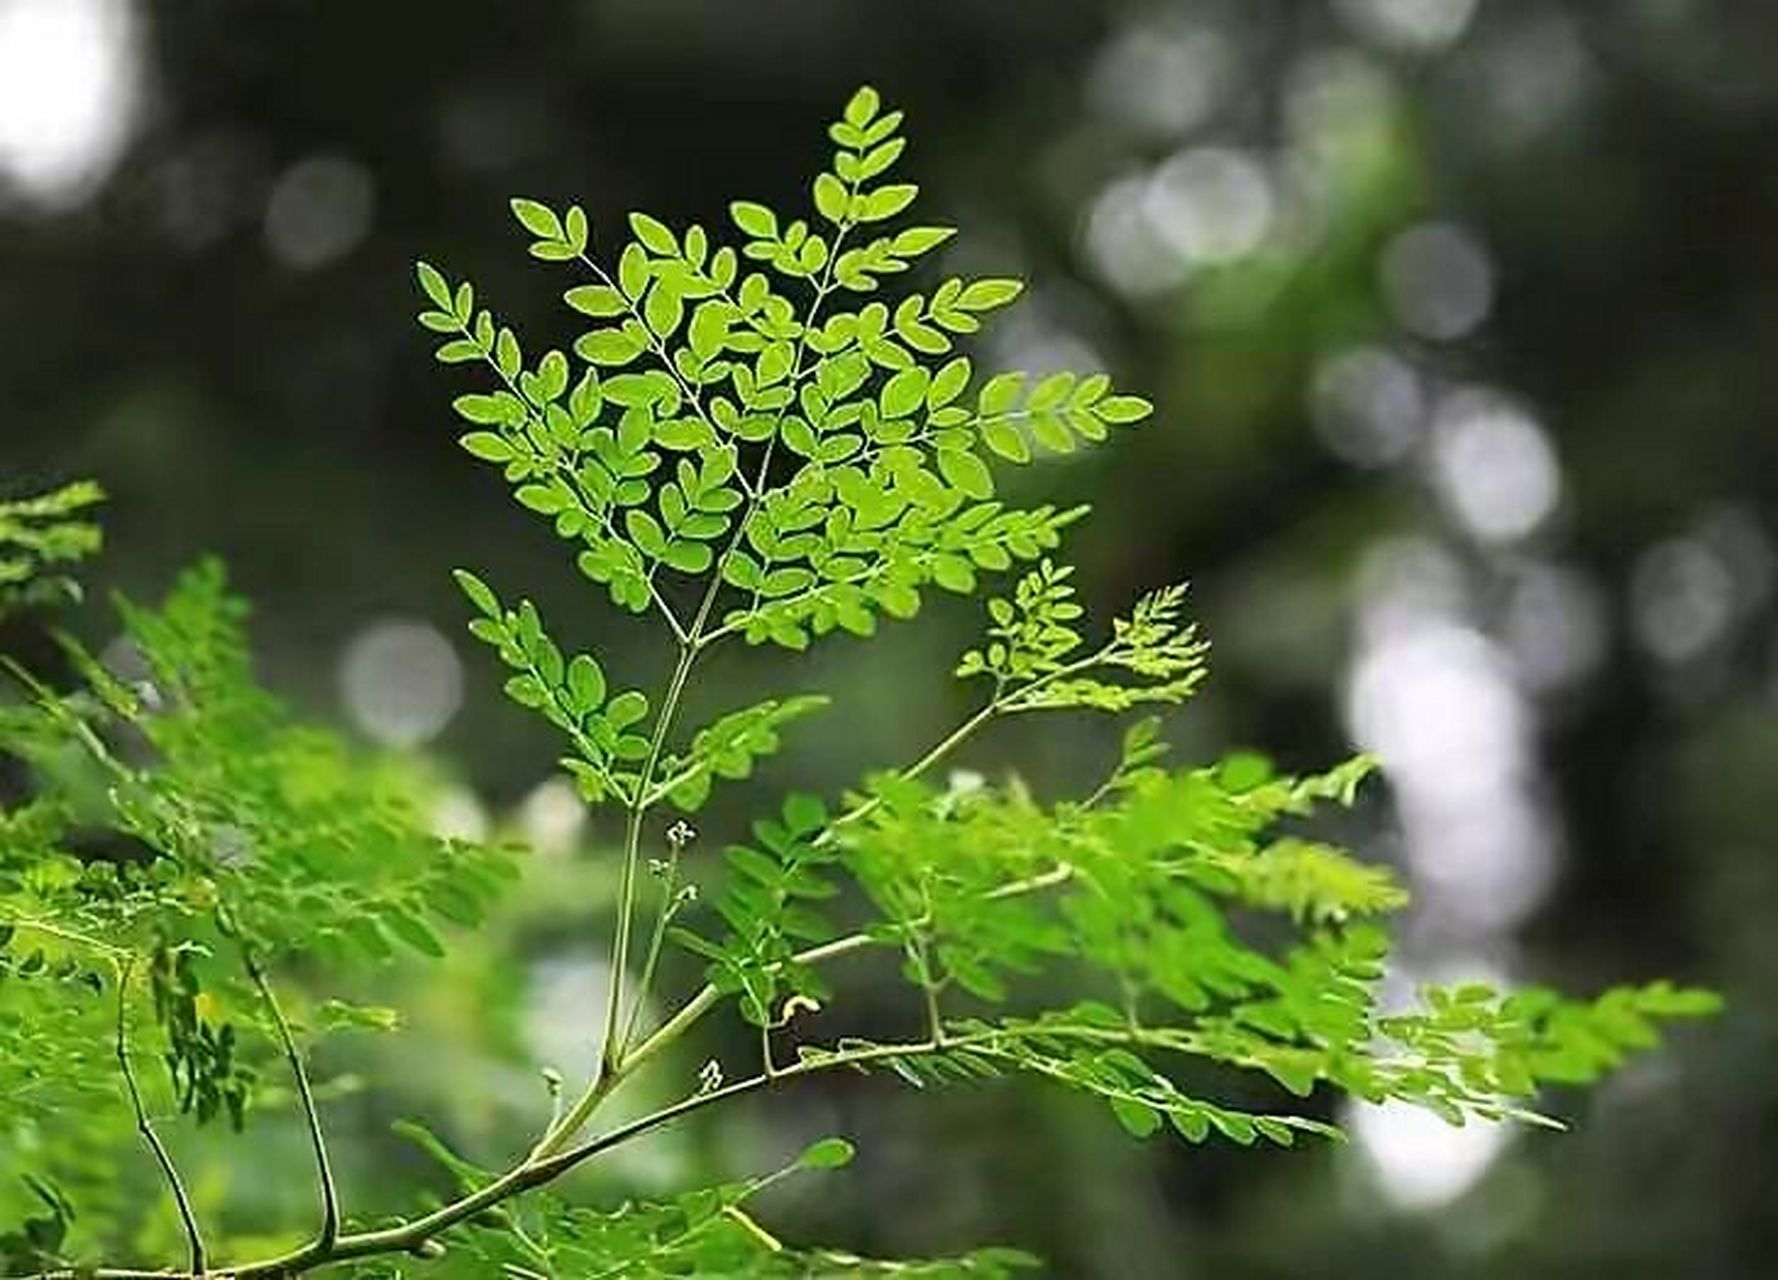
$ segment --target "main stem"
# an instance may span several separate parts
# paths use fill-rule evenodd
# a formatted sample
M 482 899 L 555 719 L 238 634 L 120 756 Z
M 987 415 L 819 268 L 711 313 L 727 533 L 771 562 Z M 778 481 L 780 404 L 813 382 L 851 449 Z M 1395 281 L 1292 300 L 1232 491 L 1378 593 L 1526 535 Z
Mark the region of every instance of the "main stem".
M 600 1079 L 608 1076 L 623 1052 L 619 1031 L 624 979 L 627 969 L 643 828 L 648 808 L 646 801 L 672 723 L 698 652 L 697 640 L 708 617 L 720 579 L 714 577 L 686 641 L 682 646 L 659 710 L 645 763 L 637 782 L 626 825 L 618 898 L 618 913 L 610 967 L 610 986 L 606 1002 L 602 1040 Z
M 680 654 L 658 714 L 648 753 L 630 804 L 620 876 L 618 911 L 598 1073 L 590 1087 L 566 1114 L 549 1128 L 530 1154 L 534 1160 L 560 1151 L 623 1078 L 629 1029 L 621 1024 L 622 985 L 628 964 L 644 821 L 652 801 L 651 792 L 667 734 L 696 658 L 712 637 L 705 634 L 723 582 L 722 567 L 743 537 L 749 520 L 765 489 L 776 438 L 775 429 L 764 450 L 750 497 L 721 556 L 717 558 L 693 622 L 680 636 Z M 808 351 L 808 335 L 832 286 L 833 272 L 841 243 L 850 227 L 850 223 L 839 226 L 823 278 L 817 282 L 788 375 L 792 387 L 798 383 Z M 602 267 L 583 253 L 580 258 L 609 286 L 616 287 Z M 656 339 L 656 352 L 677 382 L 679 372 Z M 695 395 L 686 390 L 696 410 L 709 421 Z M 647 328 L 646 316 L 635 316 Z

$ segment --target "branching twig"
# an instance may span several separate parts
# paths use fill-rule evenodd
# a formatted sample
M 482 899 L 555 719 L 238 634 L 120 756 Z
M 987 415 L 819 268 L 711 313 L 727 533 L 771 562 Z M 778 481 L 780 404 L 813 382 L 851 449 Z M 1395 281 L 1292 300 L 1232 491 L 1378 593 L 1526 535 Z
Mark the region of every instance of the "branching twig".
M 660 1052 L 676 1041 L 720 1001 L 722 994 L 714 985 L 706 985 L 689 998 L 674 1014 L 619 1064 L 621 1074 L 630 1074 L 644 1061 Z M 815 965 L 884 943 L 883 939 L 872 934 L 859 932 L 800 951 L 792 957 L 790 963 L 799 966 Z M 1070 864 L 1061 863 L 1048 871 L 1004 885 L 985 896 L 990 900 L 1001 900 L 1034 892 L 1065 883 L 1074 876 L 1075 870 Z

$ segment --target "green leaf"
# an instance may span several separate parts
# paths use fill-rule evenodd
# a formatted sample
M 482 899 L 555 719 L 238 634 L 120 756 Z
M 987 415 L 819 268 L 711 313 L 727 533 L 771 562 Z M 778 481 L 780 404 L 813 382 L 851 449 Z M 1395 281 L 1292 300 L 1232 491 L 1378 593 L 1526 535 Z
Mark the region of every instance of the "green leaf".
M 500 394 L 465 394 L 453 400 L 453 409 L 468 422 L 487 425 L 505 425 L 512 416 L 508 409 L 508 403 Z
M 859 88 L 848 101 L 843 112 L 843 120 L 856 128 L 863 128 L 875 118 L 880 108 L 880 97 L 875 89 L 867 85 Z
M 841 1168 L 851 1163 L 857 1151 L 851 1142 L 839 1137 L 831 1137 L 817 1141 L 805 1149 L 795 1162 L 797 1168 L 811 1170 L 820 1170 Z
M 901 212 L 911 204 L 918 194 L 918 187 L 913 184 L 890 184 L 878 188 L 864 195 L 858 214 L 859 220 L 868 222 L 885 220 Z
M 567 684 L 576 706 L 583 713 L 595 710 L 603 703 L 606 691 L 606 681 L 603 673 L 596 661 L 590 655 L 580 654 L 573 658 L 567 668 Z
M 552 484 L 528 484 L 520 487 L 515 493 L 516 500 L 528 508 L 543 515 L 555 515 L 569 506 L 572 500 L 571 495 L 559 486 Z
M 542 239 L 556 241 L 564 239 L 563 228 L 556 214 L 545 205 L 535 200 L 523 198 L 513 198 L 510 202 L 511 211 L 519 223 L 528 231 Z
M 644 305 L 644 317 L 649 329 L 660 338 L 669 337 L 676 332 L 683 318 L 684 306 L 682 297 L 661 281 L 649 294 Z
M 459 442 L 463 448 L 473 456 L 482 460 L 497 463 L 507 463 L 516 456 L 514 447 L 500 435 L 490 432 L 472 432 L 461 437 Z
M 966 449 L 940 449 L 936 456 L 940 474 L 951 484 L 970 497 L 983 501 L 993 496 L 993 481 L 988 468 L 980 459 Z
M 735 201 L 729 206 L 731 218 L 737 227 L 745 233 L 760 239 L 773 240 L 778 238 L 777 218 L 769 208 L 761 204 L 745 201 Z
M 456 314 L 449 286 L 442 274 L 435 268 L 424 261 L 416 262 L 416 274 L 423 291 L 428 298 L 443 311 Z
M 880 408 L 884 417 L 892 419 L 905 417 L 911 414 L 922 405 L 930 383 L 930 376 L 924 368 L 915 367 L 903 370 L 893 376 L 885 383 L 880 396 Z
M 668 543 L 661 552 L 661 557 L 668 566 L 682 573 L 691 574 L 700 574 L 708 570 L 713 562 L 714 557 L 710 547 L 701 542 L 677 540 Z
M 673 233 L 665 224 L 645 213 L 633 211 L 629 216 L 629 224 L 638 241 L 651 251 L 659 255 L 673 257 L 678 256 L 679 248 Z
M 967 311 L 985 311 L 1003 306 L 1016 299 L 1023 289 L 1022 282 L 1012 279 L 984 279 L 970 283 L 964 288 L 956 301 L 957 305 Z
M 564 299 L 570 307 L 582 314 L 597 318 L 608 318 L 624 314 L 628 311 L 628 303 L 616 289 L 605 285 L 584 285 L 571 288 L 564 293 Z
M 1102 421 L 1114 424 L 1124 424 L 1142 420 L 1151 414 L 1153 406 L 1149 401 L 1133 395 L 1118 395 L 1106 398 L 1096 405 L 1094 411 Z
M 472 572 L 459 568 L 452 571 L 454 577 L 463 593 L 480 612 L 489 617 L 498 617 L 501 611 L 497 598 L 490 587 Z
M 656 519 L 641 508 L 633 508 L 625 513 L 625 528 L 630 538 L 644 554 L 659 559 L 666 550 L 666 537 Z
M 978 397 L 978 410 L 985 418 L 1003 415 L 1013 409 L 1027 376 L 1017 372 L 1003 372 L 992 377 L 982 387 Z
M 593 364 L 611 367 L 623 366 L 634 360 L 644 349 L 643 339 L 627 330 L 607 329 L 584 333 L 574 344 L 575 353 Z
M 607 705 L 605 717 L 609 724 L 620 730 L 641 721 L 647 715 L 649 703 L 646 697 L 638 691 L 631 690 L 618 695 Z
M 845 223 L 848 207 L 848 195 L 844 184 L 832 174 L 823 173 L 817 176 L 813 185 L 813 197 L 817 211 L 831 223 L 840 224 Z
M 1017 463 L 1030 462 L 1031 452 L 1023 436 L 1016 427 L 1004 422 L 991 422 L 984 424 L 981 430 L 984 443 L 998 456 Z
M 937 410 L 950 404 L 960 396 L 966 387 L 971 375 L 971 364 L 967 358 L 959 356 L 943 365 L 934 376 L 926 394 L 928 410 Z

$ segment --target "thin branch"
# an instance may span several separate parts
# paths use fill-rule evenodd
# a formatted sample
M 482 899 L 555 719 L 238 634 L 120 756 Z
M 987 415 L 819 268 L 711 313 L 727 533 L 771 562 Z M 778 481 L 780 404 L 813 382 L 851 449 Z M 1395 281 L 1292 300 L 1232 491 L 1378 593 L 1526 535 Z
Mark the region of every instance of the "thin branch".
M 34 917 L 0 917 L 0 929 L 12 929 L 36 932 L 73 945 L 89 948 L 111 959 L 114 963 L 127 959 L 131 953 L 101 939 Z
M 317 1257 L 325 1257 L 340 1233 L 341 1216 L 338 1192 L 314 1095 L 305 1065 L 281 1006 L 261 967 L 249 948 L 243 945 L 244 966 L 271 1014 L 296 1087 L 297 1094 L 311 1142 L 319 1187 L 321 1218 L 319 1229 L 312 1247 Z
M 399 1226 L 337 1237 L 326 1251 L 312 1246 L 219 1272 L 212 1280 L 287 1280 L 321 1265 L 369 1256 L 418 1250 L 438 1235 L 490 1207 L 551 1181 L 606 1151 L 702 1109 L 798 1077 L 841 1068 L 960 1049 L 1019 1034 L 1021 1029 L 996 1028 L 985 1032 L 955 1037 L 941 1045 L 934 1040 L 872 1046 L 805 1057 L 796 1063 L 688 1097 L 575 1146 L 549 1154 L 535 1155 L 490 1183 L 429 1214 Z M 195 1266 L 191 1273 L 106 1269 L 93 1272 L 47 1272 L 31 1280 L 190 1280 L 206 1274 Z M 1046 873 L 1004 886 L 991 897 L 1004 898 L 1065 882 L 1074 871 L 1063 863 Z M 877 941 L 861 933 L 797 954 L 798 962 L 813 963 L 868 946 Z M 1085 1026 L 1080 1034 L 1129 1043 L 1148 1043 L 1150 1034 Z M 655 1051 L 646 1042 L 623 1064 L 626 1071 Z M 702 992 L 673 1021 L 681 1031 L 696 1018 L 685 1016 L 701 998 Z M 1030 1029 L 1029 1034 L 1056 1034 L 1056 1027 Z M 713 990 L 698 1014 L 718 999 Z M 649 1040 L 651 1044 L 669 1030 L 665 1027 Z
M 678 869 L 683 843 L 671 829 L 668 834 L 669 854 L 662 882 L 662 895 L 660 907 L 638 984 L 637 991 L 623 1037 L 626 1044 L 634 1037 L 642 1009 L 651 991 L 664 945 L 666 933 L 678 909 L 679 903 Z
M 643 824 L 649 808 L 645 802 L 665 747 L 665 743 L 697 655 L 696 640 L 710 612 L 720 578 L 713 576 L 693 623 L 688 644 L 683 645 L 657 715 L 646 758 L 635 787 L 636 798 L 629 811 L 620 876 L 617 925 L 610 967 L 610 987 L 606 1003 L 602 1044 L 603 1068 L 608 1068 L 621 1057 L 620 1022 L 624 979 L 628 966 Z
M 619 1064 L 620 1074 L 630 1074 L 645 1060 L 654 1056 L 676 1041 L 720 1001 L 722 994 L 714 985 L 707 984 L 686 1001 L 675 1013 Z M 885 939 L 860 931 L 796 953 L 788 963 L 805 966 L 817 965 L 876 945 L 886 945 Z M 1060 863 L 1048 871 L 1004 885 L 986 895 L 987 900 L 997 901 L 1039 891 L 1065 883 L 1075 875 L 1075 869 L 1069 863 Z
M 326 1259 L 313 1259 L 297 1253 L 243 1266 L 228 1273 L 229 1280 L 284 1280 L 317 1265 L 380 1254 L 412 1251 L 445 1231 L 488 1208 L 554 1180 L 586 1161 L 644 1134 L 717 1103 L 759 1091 L 769 1085 L 818 1072 L 936 1051 L 938 1047 L 929 1042 L 874 1046 L 822 1056 L 779 1069 L 772 1077 L 761 1074 L 686 1098 L 549 1157 L 526 1162 L 479 1189 L 412 1222 L 375 1231 L 341 1236 Z
M 899 777 L 906 780 L 918 778 L 947 757 L 980 728 L 1003 709 L 1000 699 L 995 697 L 958 725 L 917 760 L 899 771 Z M 884 801 L 879 793 L 840 815 L 818 837 L 819 843 L 828 843 L 834 838 L 832 833 L 843 827 L 861 820 L 877 810 Z
M 140 1135 L 152 1153 L 168 1185 L 189 1244 L 191 1276 L 202 1278 L 207 1275 L 206 1254 L 201 1232 L 183 1182 L 167 1149 L 156 1132 L 150 1119 L 129 1058 L 127 1043 L 127 1003 L 128 985 L 133 965 L 128 961 L 117 970 L 117 1005 L 115 1052 L 126 1086 Z

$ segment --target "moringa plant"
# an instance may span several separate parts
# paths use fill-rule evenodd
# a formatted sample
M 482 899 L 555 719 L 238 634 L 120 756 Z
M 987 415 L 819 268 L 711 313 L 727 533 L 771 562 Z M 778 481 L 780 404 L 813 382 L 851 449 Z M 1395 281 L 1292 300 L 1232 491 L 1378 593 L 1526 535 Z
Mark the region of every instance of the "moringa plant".
M 384 1017 L 335 998 L 344 971 L 404 951 L 436 956 L 493 907 L 518 864 L 512 849 L 432 835 L 410 776 L 297 722 L 252 680 L 240 604 L 213 563 L 188 571 L 157 608 L 119 602 L 128 660 L 102 662 L 66 635 L 50 669 L 5 657 L 17 694 L 0 708 L 0 744 L 13 761 L 0 820 L 0 1272 L 41 1277 L 293 1277 L 325 1268 L 359 1277 L 1002 1276 L 1033 1261 L 1006 1249 L 935 1262 L 882 1262 L 785 1246 L 746 1206 L 782 1175 L 846 1164 L 844 1139 L 818 1141 L 788 1168 L 644 1203 L 587 1206 L 560 1193 L 562 1175 L 661 1127 L 823 1074 L 888 1072 L 919 1088 L 1020 1075 L 1100 1099 L 1131 1135 L 1281 1146 L 1338 1135 L 1330 1099 L 1406 1100 L 1446 1117 L 1554 1124 L 1535 1109 L 1544 1085 L 1588 1083 L 1655 1041 L 1657 1020 L 1710 1012 L 1712 996 L 1658 982 L 1583 1001 L 1475 984 L 1425 987 L 1407 1008 L 1380 1003 L 1389 942 L 1382 920 L 1406 901 L 1392 874 L 1306 835 L 1299 817 L 1352 799 L 1372 764 L 1359 758 L 1316 777 L 1281 777 L 1253 756 L 1170 769 L 1155 718 L 1134 718 L 1117 759 L 1077 797 L 1048 801 L 1015 782 L 948 786 L 935 775 L 960 744 L 991 721 L 1070 713 L 1123 716 L 1188 700 L 1204 675 L 1206 653 L 1177 586 L 1153 591 L 1103 631 L 1086 621 L 1059 546 L 1081 510 L 997 500 L 994 467 L 1072 451 L 1149 417 L 1150 405 L 1097 374 L 981 375 L 957 345 L 1021 292 L 1016 280 L 947 278 L 914 292 L 899 283 L 954 232 L 904 221 L 917 189 L 887 178 L 902 154 L 901 117 L 864 88 L 831 127 L 832 165 L 813 180 L 811 218 L 733 203 L 734 244 L 639 213 L 607 266 L 584 210 L 515 199 L 511 209 L 584 327 L 570 347 L 530 355 L 469 285 L 423 262 L 417 272 L 439 361 L 476 370 L 483 387 L 455 399 L 467 452 L 498 470 L 520 506 L 550 522 L 590 584 L 661 629 L 669 669 L 641 689 L 556 637 L 534 605 L 464 569 L 456 577 L 511 700 L 549 721 L 585 803 L 621 814 L 608 990 L 586 992 L 597 1072 L 570 1087 L 552 1075 L 555 1108 L 521 1152 L 486 1169 L 413 1126 L 458 1190 L 399 1217 L 364 1220 L 332 1173 L 327 1106 L 307 1070 L 310 1045 L 333 1028 Z M 955 668 L 978 692 L 977 710 L 912 763 L 869 774 L 844 796 L 786 795 L 743 831 L 695 830 L 690 821 L 717 788 L 746 778 L 824 698 L 780 696 L 687 726 L 681 703 L 709 653 L 723 645 L 808 646 L 913 616 L 931 591 L 987 595 L 985 636 Z M 205 1222 L 161 1129 L 215 1124 L 252 1134 L 256 1103 L 283 1097 L 303 1118 L 317 1187 L 316 1216 L 248 1249 Z M 88 486 L 0 508 L 0 609 L 35 609 L 64 590 L 61 562 L 94 549 Z M 841 958 L 870 950 L 896 957 L 913 1031 L 825 1043 L 802 1015 L 845 996 Z M 128 1222 L 170 1213 L 183 1244 L 176 1256 L 100 1258 L 128 1233 L 80 1234 L 85 1205 Z M 753 1027 L 751 1060 L 705 1061 L 680 1053 L 694 1027 L 719 1016 Z M 1205 1064 L 1268 1077 L 1278 1098 L 1260 1112 L 1217 1100 Z M 151 1161 L 164 1192 L 155 1209 L 115 1203 L 119 1169 Z M 613 1094 L 645 1075 L 665 1105 L 611 1119 Z M 671 948 L 697 957 L 702 983 L 666 990 Z

